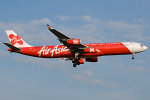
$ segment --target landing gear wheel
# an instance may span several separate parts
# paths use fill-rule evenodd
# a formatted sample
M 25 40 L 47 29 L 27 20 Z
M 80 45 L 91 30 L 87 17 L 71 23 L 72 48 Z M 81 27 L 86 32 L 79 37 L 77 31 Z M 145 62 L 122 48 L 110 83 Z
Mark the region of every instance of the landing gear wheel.
M 75 63 L 75 60 L 72 60 L 72 63 Z
M 75 64 L 74 62 L 73 67 L 76 67 L 76 63 Z
M 77 61 L 77 65 L 80 65 L 80 63 L 81 62 Z
M 131 58 L 134 59 L 134 57 Z

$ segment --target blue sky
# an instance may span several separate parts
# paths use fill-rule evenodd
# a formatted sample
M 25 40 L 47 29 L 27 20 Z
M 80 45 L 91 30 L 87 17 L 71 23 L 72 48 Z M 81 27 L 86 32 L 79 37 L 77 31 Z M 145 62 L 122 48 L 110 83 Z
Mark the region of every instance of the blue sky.
M 5 30 L 9 29 L 13 30 L 28 43 L 34 46 L 49 45 L 55 45 L 60 44 L 55 36 L 47 30 L 46 24 L 48 24 L 70 37 L 76 38 L 80 38 L 83 43 L 108 42 L 121 42 L 130 41 L 143 43 L 145 45 L 149 48 L 150 47 L 150 11 L 149 13 L 150 5 L 150 0 L 92 0 L 73 0 L 75 1 L 67 0 L 33 0 L 27 1 L 15 0 L 1 0 L 0 7 L 0 31 L 1 35 L 0 40 L 1 44 L 0 45 L 0 99 L 3 100 L 49 100 L 97 100 L 142 100 L 149 100 L 150 86 L 150 61 L 149 63 L 150 54 L 149 49 L 147 51 L 135 55 L 135 60 L 131 59 L 131 55 L 99 57 L 99 63 L 91 63 L 85 62 L 85 64 L 73 69 L 71 62 L 57 59 L 44 59 L 31 57 L 8 52 L 6 46 L 1 43 L 5 42 L 9 42 L 8 38 L 6 35 Z

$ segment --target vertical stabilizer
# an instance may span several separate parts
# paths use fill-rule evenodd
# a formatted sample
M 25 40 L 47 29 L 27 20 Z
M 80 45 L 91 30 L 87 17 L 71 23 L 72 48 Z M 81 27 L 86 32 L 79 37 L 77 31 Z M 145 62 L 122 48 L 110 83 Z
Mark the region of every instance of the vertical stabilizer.
M 22 39 L 12 30 L 6 30 L 6 32 L 10 41 L 13 46 L 18 47 L 32 47 L 32 46 L 28 44 Z

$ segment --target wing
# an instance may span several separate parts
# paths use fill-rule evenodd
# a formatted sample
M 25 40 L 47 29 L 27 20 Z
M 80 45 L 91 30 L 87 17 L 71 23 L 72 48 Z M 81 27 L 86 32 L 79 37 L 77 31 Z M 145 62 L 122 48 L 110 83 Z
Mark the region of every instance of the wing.
M 52 33 L 58 37 L 58 39 L 71 39 L 58 31 L 52 28 L 50 27 L 52 26 L 47 25 L 47 27 Z M 61 41 L 60 40 L 60 42 L 61 42 Z
M 57 36 L 59 41 L 65 45 L 63 46 L 67 46 L 67 48 L 71 50 L 70 51 L 73 55 L 75 52 L 84 53 L 84 49 L 87 48 L 88 48 L 88 47 L 82 44 L 81 45 L 80 39 L 74 39 L 67 36 L 66 36 L 55 29 L 51 28 L 48 24 L 47 27 L 53 34 Z

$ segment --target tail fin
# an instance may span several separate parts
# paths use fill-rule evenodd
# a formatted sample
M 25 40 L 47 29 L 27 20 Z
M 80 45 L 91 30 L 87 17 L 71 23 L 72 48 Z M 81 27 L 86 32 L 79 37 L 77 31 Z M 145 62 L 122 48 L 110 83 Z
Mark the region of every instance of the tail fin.
M 10 41 L 13 46 L 18 47 L 32 47 L 32 46 L 28 44 L 22 39 L 12 30 L 6 30 L 6 32 Z

